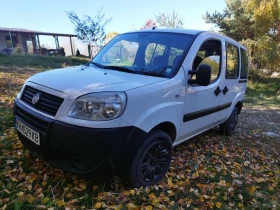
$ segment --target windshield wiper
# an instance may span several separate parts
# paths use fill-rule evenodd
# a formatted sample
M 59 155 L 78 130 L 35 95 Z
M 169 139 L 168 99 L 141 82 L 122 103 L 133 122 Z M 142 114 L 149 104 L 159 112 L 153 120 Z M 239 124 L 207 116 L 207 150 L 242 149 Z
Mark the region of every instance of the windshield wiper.
M 128 68 L 120 66 L 103 66 L 103 68 L 108 69 L 110 69 L 124 72 L 137 74 L 138 73 Z
M 104 66 L 98 63 L 91 61 L 89 63 L 94 65 L 100 68 L 104 69 Z

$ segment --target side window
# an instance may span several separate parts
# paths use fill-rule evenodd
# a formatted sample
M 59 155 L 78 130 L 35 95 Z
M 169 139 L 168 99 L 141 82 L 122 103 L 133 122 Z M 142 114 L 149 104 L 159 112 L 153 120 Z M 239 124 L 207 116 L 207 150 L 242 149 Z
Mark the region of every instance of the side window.
M 243 49 L 241 49 L 241 73 L 240 78 L 243 79 L 247 79 L 248 73 L 248 57 L 246 51 Z
M 211 66 L 212 71 L 211 76 L 211 83 L 212 83 L 218 78 L 220 70 L 221 64 L 220 62 L 221 58 L 221 42 L 217 40 L 209 40 L 205 42 L 204 42 L 197 53 L 195 58 L 193 62 L 193 66 L 192 68 L 193 70 L 197 70 L 200 64 L 207 64 Z
M 238 48 L 235 46 L 229 43 L 227 43 L 226 46 L 226 79 L 236 79 L 238 77 L 239 67 L 239 61 Z
M 160 56 L 162 56 L 164 53 L 166 47 L 163 45 L 158 44 L 154 43 L 149 43 L 147 47 L 145 53 L 145 64 L 148 65 L 152 64 L 154 58 Z

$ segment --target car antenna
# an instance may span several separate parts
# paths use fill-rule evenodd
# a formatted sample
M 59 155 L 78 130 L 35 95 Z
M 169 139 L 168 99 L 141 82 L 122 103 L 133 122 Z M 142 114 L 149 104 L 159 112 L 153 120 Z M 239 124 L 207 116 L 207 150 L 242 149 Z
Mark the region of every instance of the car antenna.
M 155 30 L 157 27 L 157 26 L 155 26 L 151 28 L 153 29 L 151 30 Z

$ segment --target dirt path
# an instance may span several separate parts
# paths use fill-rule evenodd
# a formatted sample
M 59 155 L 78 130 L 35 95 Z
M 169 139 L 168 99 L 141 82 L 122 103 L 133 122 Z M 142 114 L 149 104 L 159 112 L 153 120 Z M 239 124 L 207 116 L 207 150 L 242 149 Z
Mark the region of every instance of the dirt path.
M 258 140 L 264 145 L 264 149 L 270 151 L 268 150 L 275 149 L 280 155 L 280 107 L 272 106 L 263 106 L 251 105 L 245 104 L 239 118 L 239 123 L 237 131 L 238 133 L 243 134 L 251 135 Z M 272 136 L 268 135 L 267 132 L 271 132 Z

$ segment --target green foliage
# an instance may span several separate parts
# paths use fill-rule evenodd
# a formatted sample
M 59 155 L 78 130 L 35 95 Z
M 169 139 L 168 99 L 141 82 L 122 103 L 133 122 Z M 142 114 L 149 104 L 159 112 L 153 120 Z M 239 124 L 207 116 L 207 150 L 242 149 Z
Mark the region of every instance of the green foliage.
M 223 12 L 218 12 L 216 11 L 212 14 L 207 12 L 203 17 L 207 23 L 212 23 L 219 27 L 220 32 L 240 42 L 246 46 L 248 50 L 248 54 L 250 61 L 250 68 L 263 68 L 270 69 L 270 71 L 280 71 L 280 47 L 279 43 L 280 37 L 280 4 L 278 0 L 249 0 L 245 1 L 241 0 L 226 0 L 226 7 Z
M 89 61 L 89 60 L 85 58 L 69 57 L 54 57 L 44 56 L 24 55 L 15 55 L 9 56 L 1 55 L 0 58 L 0 64 L 2 65 L 20 67 L 27 67 L 38 68 L 42 70 L 58 68 L 60 68 L 68 66 L 80 65 L 84 64 Z
M 184 26 L 184 22 L 182 18 L 174 9 L 173 12 L 170 14 L 160 13 L 160 14 L 155 16 L 156 21 L 158 24 L 158 26 L 172 28 L 183 28 Z

